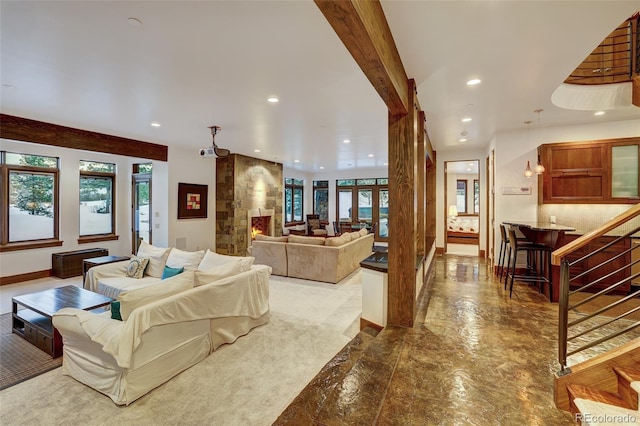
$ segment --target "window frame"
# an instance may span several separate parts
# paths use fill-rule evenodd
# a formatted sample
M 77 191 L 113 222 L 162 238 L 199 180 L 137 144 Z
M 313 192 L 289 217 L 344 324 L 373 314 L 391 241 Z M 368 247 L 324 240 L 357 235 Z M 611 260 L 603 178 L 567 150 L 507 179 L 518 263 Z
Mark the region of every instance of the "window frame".
M 458 214 L 466 214 L 468 211 L 468 189 L 467 180 L 465 179 L 456 179 L 456 205 L 458 209 Z M 459 186 L 461 182 L 464 186 L 464 209 L 461 209 L 459 203 L 459 197 L 462 195 L 457 192 L 460 190 Z
M 295 178 L 284 178 L 284 195 L 283 193 L 284 201 L 283 210 L 284 222 L 285 222 L 284 226 L 293 226 L 297 225 L 304 224 L 304 180 Z M 301 190 L 301 216 L 299 220 L 296 220 L 295 213 L 295 202 L 294 204 L 295 197 L 294 195 L 296 190 Z M 291 189 L 291 215 L 292 221 L 286 222 L 287 215 L 287 193 L 287 189 Z
M 116 179 L 116 165 L 112 163 L 107 163 L 98 161 L 86 160 L 81 160 L 90 163 L 108 164 L 113 166 L 114 171 L 110 172 L 79 169 L 79 185 L 78 189 L 80 192 L 80 184 L 83 178 L 97 178 L 102 179 L 106 178 L 111 180 L 111 232 L 102 234 L 94 234 L 80 235 L 80 214 L 78 217 L 78 244 L 82 244 L 95 242 L 117 240 L 120 238 L 116 233 Z
M 59 238 L 60 206 L 60 181 L 60 161 L 59 157 L 53 157 L 44 155 L 21 153 L 19 155 L 55 158 L 57 163 L 57 168 L 19 165 L 5 163 L 7 151 L 0 151 L 0 203 L 3 214 L 0 220 L 0 252 L 5 252 L 49 247 L 62 246 L 63 242 Z M 18 172 L 51 175 L 53 179 L 53 238 L 48 238 L 14 242 L 9 242 L 9 206 L 10 181 L 9 177 L 11 172 Z

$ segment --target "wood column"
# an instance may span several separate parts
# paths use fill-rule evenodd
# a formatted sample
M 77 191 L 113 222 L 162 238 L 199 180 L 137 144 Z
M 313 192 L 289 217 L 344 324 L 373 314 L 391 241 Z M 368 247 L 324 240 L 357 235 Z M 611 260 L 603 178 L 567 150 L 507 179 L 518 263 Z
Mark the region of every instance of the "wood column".
M 425 129 L 425 141 L 427 149 L 426 164 L 426 180 L 425 184 L 426 206 L 425 220 L 426 222 L 426 229 L 425 233 L 427 238 L 436 238 L 436 163 L 436 152 L 432 150 L 431 144 L 428 135 Z
M 409 327 L 413 326 L 415 311 L 416 259 L 416 243 L 415 232 L 416 226 L 415 197 L 416 140 L 416 123 L 418 116 L 416 109 L 412 107 L 410 114 L 398 115 L 389 114 L 389 211 L 388 300 L 388 324 Z M 413 106 L 415 102 L 415 82 L 409 79 L 408 96 L 409 104 Z
M 416 215 L 417 215 L 416 250 L 419 256 L 425 256 L 425 175 L 426 171 L 425 146 L 425 134 L 424 130 L 425 114 L 423 111 L 419 111 L 416 125 L 417 129 L 416 135 L 417 139 L 416 160 L 416 170 L 417 174 L 416 181 L 417 203 Z

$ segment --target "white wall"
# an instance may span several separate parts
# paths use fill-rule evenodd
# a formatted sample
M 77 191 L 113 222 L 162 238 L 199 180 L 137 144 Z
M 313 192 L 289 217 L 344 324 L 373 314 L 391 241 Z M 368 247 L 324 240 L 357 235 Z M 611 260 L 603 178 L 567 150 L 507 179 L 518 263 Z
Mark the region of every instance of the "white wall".
M 148 163 L 149 160 L 28 143 L 5 140 L 0 140 L 0 150 L 28 154 L 55 156 L 60 158 L 60 198 L 59 202 L 60 236 L 63 246 L 6 252 L 0 253 L 0 275 L 4 277 L 51 269 L 51 253 L 98 247 L 107 248 L 112 255 L 129 255 L 132 249 L 131 236 L 131 170 L 134 163 Z M 201 159 L 193 152 L 169 148 L 169 162 L 153 161 L 152 188 L 152 210 L 150 217 L 153 232 L 152 243 L 158 246 L 174 246 L 177 238 L 186 238 L 186 250 L 207 249 L 215 250 L 215 159 Z M 119 240 L 82 244 L 78 244 L 79 202 L 79 177 L 78 166 L 80 160 L 86 160 L 115 163 L 117 168 L 116 187 L 116 232 Z M 178 182 L 205 184 L 209 184 L 208 211 L 208 219 L 177 220 L 177 192 Z

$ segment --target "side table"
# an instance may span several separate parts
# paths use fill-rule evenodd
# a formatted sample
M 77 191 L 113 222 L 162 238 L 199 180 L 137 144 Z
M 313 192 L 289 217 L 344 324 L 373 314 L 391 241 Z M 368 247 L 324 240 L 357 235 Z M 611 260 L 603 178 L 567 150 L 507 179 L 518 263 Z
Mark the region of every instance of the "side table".
M 86 274 L 88 270 L 92 267 L 100 265 L 118 262 L 127 260 L 131 259 L 127 256 L 103 256 L 99 257 L 91 258 L 83 260 L 83 285 L 86 278 Z

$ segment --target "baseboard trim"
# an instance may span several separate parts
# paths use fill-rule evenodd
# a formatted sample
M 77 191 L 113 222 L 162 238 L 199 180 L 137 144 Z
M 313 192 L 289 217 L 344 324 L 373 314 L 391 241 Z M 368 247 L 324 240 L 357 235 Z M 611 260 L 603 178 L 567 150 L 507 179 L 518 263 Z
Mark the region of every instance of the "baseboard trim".
M 18 283 L 32 280 L 42 278 L 47 278 L 53 276 L 50 268 L 49 270 L 45 270 L 16 275 L 4 277 L 0 277 L 0 286 Z
M 362 330 L 367 327 L 368 327 L 372 328 L 380 332 L 384 327 L 372 322 L 362 318 L 360 320 L 360 330 Z

